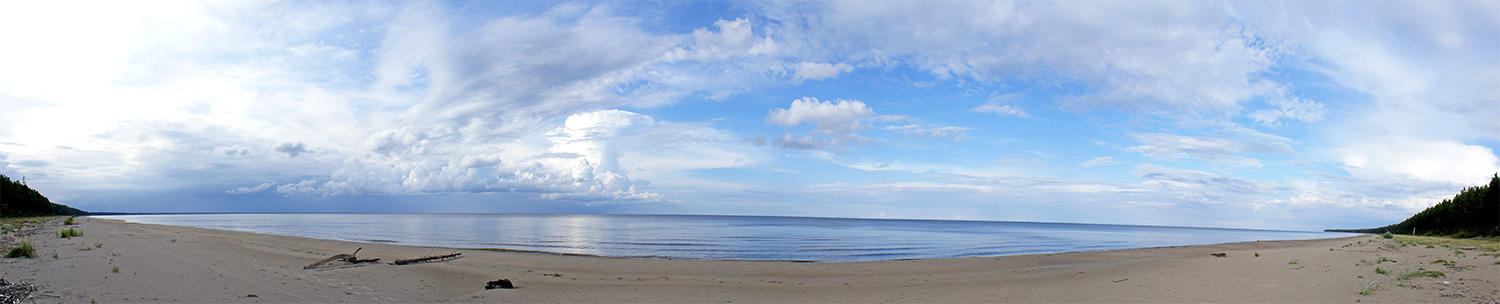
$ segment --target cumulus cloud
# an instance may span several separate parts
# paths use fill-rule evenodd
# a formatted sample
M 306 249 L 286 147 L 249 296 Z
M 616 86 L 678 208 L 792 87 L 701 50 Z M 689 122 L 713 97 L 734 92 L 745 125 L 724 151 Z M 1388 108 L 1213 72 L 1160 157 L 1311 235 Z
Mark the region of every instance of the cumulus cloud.
M 432 139 L 423 153 L 394 155 L 380 153 L 370 157 L 357 158 L 332 173 L 327 179 L 305 180 L 276 186 L 276 192 L 286 195 L 331 196 L 361 194 L 480 193 L 504 192 L 529 194 L 544 199 L 621 203 L 662 201 L 665 197 L 649 189 L 655 182 L 637 176 L 663 179 L 675 186 L 693 186 L 694 182 L 680 172 L 701 169 L 742 167 L 758 164 L 758 157 L 747 151 L 738 137 L 703 125 L 660 122 L 649 116 L 623 110 L 597 110 L 570 115 L 554 128 L 525 136 L 516 142 L 499 145 L 465 147 L 444 140 Z
M 889 121 L 907 119 L 900 116 L 876 115 L 874 111 L 861 101 L 840 99 L 833 101 L 821 101 L 813 97 L 804 97 L 793 101 L 789 107 L 770 111 L 765 119 L 766 124 L 792 127 L 807 123 L 813 124 L 813 128 L 809 135 L 798 136 L 788 133 L 772 140 L 781 148 L 804 150 L 833 150 L 842 152 L 850 147 L 881 143 L 883 141 L 858 134 L 857 132 L 873 127 L 872 123 L 878 121 Z M 916 135 L 932 135 L 932 137 L 962 136 L 965 129 L 958 127 L 910 125 L 912 126 L 890 126 L 884 129 Z
M 281 142 L 276 144 L 272 147 L 272 151 L 284 154 L 289 157 L 296 157 L 303 153 L 308 153 L 313 151 L 307 149 L 305 144 L 301 142 L 291 143 L 293 142 Z
M 784 109 L 774 109 L 768 114 L 765 120 L 768 124 L 791 127 L 804 123 L 814 123 L 814 133 L 829 135 L 847 134 L 857 130 L 868 128 L 861 120 L 875 115 L 873 110 L 860 101 L 856 100 L 847 100 L 821 101 L 813 97 L 804 97 L 793 101 L 789 107 Z
M 1481 180 L 1500 171 L 1500 159 L 1493 150 L 1483 146 L 1462 144 L 1458 142 L 1445 140 L 1422 140 L 1402 138 L 1387 138 L 1361 143 L 1353 143 L 1337 151 L 1339 159 L 1344 165 L 1345 169 L 1359 176 L 1402 177 L 1412 177 L 1423 180 L 1456 183 L 1470 183 Z

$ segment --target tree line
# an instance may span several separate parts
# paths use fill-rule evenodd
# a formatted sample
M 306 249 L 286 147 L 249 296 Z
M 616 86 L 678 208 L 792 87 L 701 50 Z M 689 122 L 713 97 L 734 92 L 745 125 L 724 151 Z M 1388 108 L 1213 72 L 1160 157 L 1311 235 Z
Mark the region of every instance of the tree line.
M 12 179 L 0 173 L 0 217 L 20 217 L 62 215 L 89 215 L 85 211 L 59 204 L 53 203 L 46 197 L 23 183 Z
M 1451 199 L 1447 199 L 1414 215 L 1406 220 L 1399 223 L 1377 228 L 1359 229 L 1331 229 L 1325 230 L 1335 232 L 1413 234 L 1420 235 L 1443 235 L 1457 237 L 1492 236 L 1500 234 L 1500 174 L 1496 174 L 1487 185 L 1466 188 Z

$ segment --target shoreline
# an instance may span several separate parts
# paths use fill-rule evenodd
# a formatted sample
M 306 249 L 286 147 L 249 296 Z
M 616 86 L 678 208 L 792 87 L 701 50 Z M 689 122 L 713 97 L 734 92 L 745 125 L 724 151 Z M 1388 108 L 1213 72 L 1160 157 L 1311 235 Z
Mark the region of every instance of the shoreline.
M 674 215 L 667 218 L 657 215 L 585 215 L 552 214 L 535 216 L 524 214 L 456 214 L 453 218 L 428 214 L 362 214 L 376 216 L 347 216 L 343 213 L 328 215 L 292 213 L 282 216 L 266 214 L 220 216 L 150 217 L 110 216 L 102 218 L 137 222 L 360 242 L 469 249 L 485 249 L 646 259 L 744 261 L 829 262 L 910 260 L 1021 255 L 1222 244 L 1247 241 L 1315 239 L 1345 237 L 1357 234 L 1253 229 L 982 221 L 895 220 L 743 216 Z M 653 218 L 648 230 L 628 230 L 620 228 L 634 224 L 633 216 Z M 713 228 L 700 231 L 670 229 L 675 226 Z M 755 231 L 739 231 L 744 224 Z M 977 224 L 954 226 L 957 221 Z M 925 222 L 897 225 L 891 222 Z M 719 222 L 720 217 L 737 220 Z M 811 218 L 833 222 L 806 221 Z
M 1499 259 L 1476 251 L 1462 255 L 1446 248 L 1385 247 L 1391 241 L 1368 235 L 1328 239 L 1253 242 L 990 257 L 844 262 L 816 262 L 641 259 L 508 250 L 461 249 L 328 240 L 187 227 L 134 223 L 119 220 L 79 217 L 80 238 L 46 237 L 61 226 L 53 222 L 32 239 L 39 256 L 34 259 L 0 259 L 0 278 L 37 285 L 41 289 L 33 294 L 38 303 L 115 302 L 525 302 L 1227 302 L 1484 302 L 1500 300 Z M 381 258 L 380 263 L 311 270 L 302 267 L 335 254 L 353 252 L 356 247 L 360 258 Z M 1374 273 L 1376 267 L 1444 269 L 1445 278 L 1413 278 L 1398 286 L 1394 278 Z M 389 265 L 391 260 L 462 252 L 457 259 L 412 265 Z M 485 282 L 506 278 L 519 288 L 485 290 Z M 1380 287 L 1368 295 L 1358 294 L 1362 286 L 1374 279 Z M 1373 265 L 1359 263 L 1379 257 L 1400 261 Z M 1456 268 L 1427 263 L 1434 259 L 1454 260 Z M 1209 256 L 1222 251 L 1227 257 Z

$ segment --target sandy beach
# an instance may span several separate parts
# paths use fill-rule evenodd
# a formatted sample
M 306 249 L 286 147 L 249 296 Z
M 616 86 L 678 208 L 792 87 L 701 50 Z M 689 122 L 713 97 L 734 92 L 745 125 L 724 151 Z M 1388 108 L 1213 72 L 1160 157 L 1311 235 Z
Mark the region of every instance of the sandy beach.
M 1196 246 L 1017 256 L 898 261 L 828 263 L 650 260 L 359 243 L 125 222 L 78 217 L 82 237 L 56 238 L 61 222 L 53 222 L 32 239 L 39 257 L 0 260 L 0 278 L 39 286 L 33 297 L 40 303 L 135 302 L 239 302 L 250 303 L 351 302 L 368 303 L 455 302 L 1085 302 L 1219 302 L 1388 303 L 1431 302 L 1488 303 L 1500 300 L 1500 258 L 1479 250 L 1393 246 L 1395 242 L 1372 235 L 1320 240 L 1253 242 Z M 304 270 L 305 265 L 362 247 L 359 258 L 380 258 L 381 262 Z M 458 259 L 409 265 L 389 265 L 392 260 L 462 252 Z M 1400 270 L 1441 270 L 1444 278 L 1420 277 L 1397 281 Z M 485 282 L 502 278 L 512 280 L 517 288 L 485 290 Z M 1377 287 L 1367 295 L 1358 294 L 1372 279 Z M 1451 265 L 1433 264 L 1438 259 L 1453 261 Z M 1375 273 L 1377 267 L 1393 270 L 1386 274 Z

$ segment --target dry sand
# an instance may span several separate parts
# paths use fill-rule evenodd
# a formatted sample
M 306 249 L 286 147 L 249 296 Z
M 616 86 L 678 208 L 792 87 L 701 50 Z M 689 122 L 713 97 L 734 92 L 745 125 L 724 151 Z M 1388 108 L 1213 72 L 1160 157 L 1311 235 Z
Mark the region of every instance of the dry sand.
M 406 246 L 336 241 L 80 218 L 81 237 L 55 238 L 60 220 L 32 240 L 38 247 L 38 258 L 0 260 L 0 278 L 36 284 L 41 289 L 33 295 L 39 303 L 124 302 L 789 302 L 1318 302 L 1323 303 L 1426 302 L 1486 303 L 1500 300 L 1500 258 L 1471 250 L 1462 255 L 1449 248 L 1387 247 L 1392 241 L 1373 236 L 1318 240 L 1253 242 L 1199 246 L 998 257 L 838 263 L 648 260 Z M 334 254 L 350 252 L 361 247 L 360 258 L 383 258 L 380 264 L 306 271 L 303 266 Z M 396 259 L 456 252 L 464 253 L 460 258 L 444 262 L 399 266 L 383 263 Z M 1445 278 L 1414 278 L 1401 287 L 1395 275 L 1400 269 L 1443 270 Z M 484 290 L 485 281 L 508 278 L 519 288 Z M 1379 288 L 1368 295 L 1357 294 L 1365 283 L 1377 279 Z M 1431 264 L 1436 258 L 1458 261 L 1454 267 Z M 1361 264 L 1381 257 L 1396 260 L 1375 265 Z M 1390 274 L 1375 274 L 1376 266 L 1397 269 Z M 1213 252 L 1227 252 L 1227 257 L 1210 257 Z

